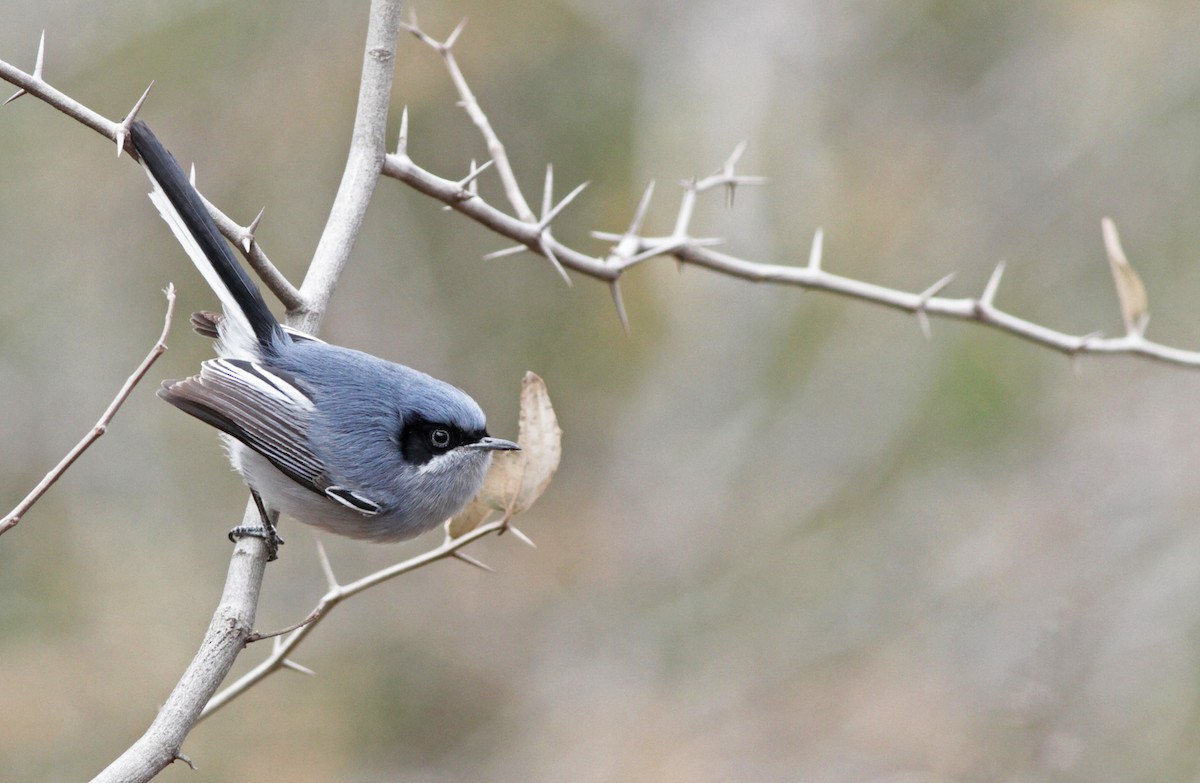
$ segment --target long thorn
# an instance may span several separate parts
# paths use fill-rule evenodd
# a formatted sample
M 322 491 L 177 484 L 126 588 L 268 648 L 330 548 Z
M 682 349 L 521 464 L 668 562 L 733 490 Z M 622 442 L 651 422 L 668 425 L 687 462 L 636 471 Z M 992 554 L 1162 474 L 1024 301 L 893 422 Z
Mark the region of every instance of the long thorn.
M 460 551 L 456 550 L 451 552 L 451 556 L 463 562 L 490 573 L 496 573 L 495 569 L 480 561 Z
M 538 224 L 539 230 L 544 230 L 562 211 L 572 201 L 590 184 L 590 181 L 585 181 L 574 189 L 546 214 L 545 213 Z
M 246 229 L 240 242 L 246 254 L 250 253 L 253 244 L 255 239 L 255 234 L 258 227 L 265 212 L 265 205 L 252 221 Z
M 476 166 L 474 160 L 471 161 L 470 173 L 465 177 L 456 183 L 460 189 L 466 189 L 469 185 L 473 185 L 481 174 L 494 165 L 494 160 L 490 159 L 480 166 Z
M 511 255 L 515 255 L 530 250 L 524 244 L 514 246 L 495 251 L 489 252 L 483 256 L 483 260 L 491 260 Z
M 618 244 L 612 251 L 612 255 L 625 261 L 637 251 L 637 247 L 641 244 L 641 237 L 637 236 L 642 232 L 642 222 L 646 217 L 646 212 L 650 204 L 650 196 L 654 196 L 654 181 L 652 178 L 646 186 L 646 190 L 642 191 L 642 198 L 637 203 L 637 208 L 634 212 L 634 216 L 624 234 L 605 234 L 605 232 L 591 232 L 596 239 L 604 239 L 607 235 Z
M 135 119 L 142 106 L 146 100 L 151 89 L 155 81 L 151 81 L 146 89 L 122 122 L 116 133 L 117 155 L 118 158 L 122 155 L 126 138 Z
M 282 658 L 279 664 L 284 668 L 299 672 L 310 676 L 314 676 L 316 675 L 315 671 L 297 663 L 289 658 Z
M 644 218 L 648 210 L 648 206 L 654 191 L 655 184 L 655 180 L 650 180 L 645 189 L 642 195 L 632 220 L 625 236 L 636 236 L 640 233 Z
M 723 165 L 721 170 L 724 175 L 731 177 L 734 175 L 734 168 L 744 153 L 748 144 L 747 140 L 741 140 L 735 147 Z
M 33 74 L 34 78 L 40 80 L 44 81 L 43 72 L 45 45 L 45 30 L 43 29 L 40 37 L 38 51 L 36 58 Z
M 549 244 L 543 236 L 539 242 L 541 250 L 554 267 L 569 288 L 574 285 L 569 276 Z
M 946 288 L 955 279 L 956 273 L 952 272 L 939 280 L 929 287 L 919 295 L 919 304 L 915 311 L 921 330 L 927 341 L 932 341 L 932 331 L 926 310 L 926 306 L 929 300 Z
M 666 243 L 652 246 L 623 260 L 623 266 L 628 267 L 655 256 L 669 254 L 682 247 L 689 244 L 695 245 L 698 243 L 693 242 L 669 240 Z
M 547 164 L 547 168 L 544 183 L 542 206 L 541 212 L 542 214 L 542 221 L 545 221 L 545 217 L 551 208 L 554 178 L 553 169 L 553 164 Z
M 980 304 L 986 307 L 992 307 L 1006 264 L 1003 260 L 998 263 L 985 287 L 985 289 L 980 300 Z
M 823 250 L 823 228 L 818 227 L 814 235 L 808 262 L 808 269 L 815 272 L 821 269 Z
M 957 272 L 951 272 L 936 282 L 920 294 L 920 298 L 922 306 L 948 286 L 956 277 Z
M 441 47 L 445 52 L 452 48 L 461 33 L 467 24 L 468 19 L 464 17 L 454 29 L 441 46 Z
M 619 319 L 626 336 L 631 336 L 631 329 L 618 280 L 614 279 L 609 282 L 609 286 L 614 305 L 616 308 Z M 516 529 L 509 526 L 510 531 Z
M 337 589 L 339 585 L 333 571 L 331 563 L 321 539 L 319 537 L 315 539 L 319 561 L 327 583 L 327 588 L 331 590 Z
M 519 540 L 532 548 L 537 549 L 537 545 L 524 533 L 510 523 L 506 526 L 505 530 L 506 530 Z

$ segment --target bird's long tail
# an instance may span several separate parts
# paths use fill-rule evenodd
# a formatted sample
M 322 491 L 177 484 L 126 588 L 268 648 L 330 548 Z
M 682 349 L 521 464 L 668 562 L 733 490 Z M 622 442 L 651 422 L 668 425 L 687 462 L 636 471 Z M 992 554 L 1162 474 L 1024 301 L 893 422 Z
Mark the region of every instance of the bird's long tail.
M 150 198 L 186 252 L 220 300 L 228 320 L 222 326 L 222 342 L 227 353 L 255 356 L 271 352 L 279 342 L 288 340 L 275 316 L 271 313 L 258 289 L 234 256 L 229 245 L 220 234 L 201 198 L 176 161 L 143 121 L 133 123 L 130 133 L 132 143 L 153 186 Z

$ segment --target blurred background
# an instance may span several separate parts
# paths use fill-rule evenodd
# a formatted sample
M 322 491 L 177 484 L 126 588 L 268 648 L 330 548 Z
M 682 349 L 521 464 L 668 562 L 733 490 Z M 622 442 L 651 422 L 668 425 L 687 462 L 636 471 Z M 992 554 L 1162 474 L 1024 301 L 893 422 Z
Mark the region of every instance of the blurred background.
M 278 674 L 197 728 L 183 747 L 200 769 L 169 768 L 161 780 L 418 781 L 1200 781 L 1200 372 L 1124 358 L 1069 359 L 980 326 L 936 321 L 926 343 L 914 318 L 854 301 L 738 281 L 656 260 L 628 275 L 623 286 L 634 334 L 624 336 L 604 286 L 581 277 L 568 289 L 543 260 L 527 255 L 482 262 L 482 254 L 511 244 L 390 180 L 382 181 L 322 335 L 428 371 L 468 389 L 489 412 L 493 434 L 515 436 L 519 380 L 526 369 L 545 377 L 566 435 L 563 466 L 545 498 L 520 521 L 539 549 L 502 537 L 471 548 L 497 575 L 445 561 L 375 590 L 338 609 L 296 657 L 319 675 Z M 419 5 L 421 24 L 438 37 L 470 17 L 455 53 L 535 202 L 546 163 L 553 162 L 560 193 L 591 179 L 555 235 L 597 255 L 608 249 L 586 232 L 623 230 L 648 179 L 659 182 L 646 231 L 669 231 L 683 178 L 711 173 L 744 138 L 743 173 L 770 176 L 767 187 L 740 190 L 733 210 L 711 193 L 693 222 L 696 235 L 728 237 L 728 252 L 772 263 L 803 264 L 814 229 L 825 227 L 827 269 L 914 292 L 957 270 L 949 296 L 977 295 L 998 260 L 1009 261 L 998 305 L 1071 334 L 1122 330 L 1099 225 L 1111 215 L 1150 293 L 1150 338 L 1195 347 L 1200 266 L 1200 6 L 1190 2 L 688 1 L 460 0 Z M 31 97 L 0 110 L 0 505 L 7 511 L 92 424 L 159 333 L 168 280 L 181 289 L 171 346 L 104 437 L 0 544 L 0 780 L 76 781 L 96 773 L 140 735 L 194 653 L 219 595 L 246 493 L 208 428 L 154 399 L 158 381 L 191 374 L 212 348 L 186 330 L 186 313 L 216 304 L 145 198 L 145 177 L 106 141 Z M 196 161 L 201 191 L 244 224 L 266 205 L 259 239 L 273 260 L 298 283 L 319 237 L 345 158 L 365 34 L 367 3 L 9 0 L 0 12 L 0 58 L 29 70 L 44 27 L 50 83 L 115 119 L 156 79 L 144 116 L 182 162 Z M 407 104 L 414 160 L 455 179 L 486 154 L 435 53 L 405 35 L 397 64 L 392 137 Z M 303 618 L 324 590 L 312 532 L 285 520 L 286 549 L 267 573 L 259 625 L 270 630 Z M 436 534 L 398 547 L 324 539 L 344 582 L 439 543 Z M 266 654 L 249 648 L 235 674 Z M 481 191 L 501 203 L 494 175 Z

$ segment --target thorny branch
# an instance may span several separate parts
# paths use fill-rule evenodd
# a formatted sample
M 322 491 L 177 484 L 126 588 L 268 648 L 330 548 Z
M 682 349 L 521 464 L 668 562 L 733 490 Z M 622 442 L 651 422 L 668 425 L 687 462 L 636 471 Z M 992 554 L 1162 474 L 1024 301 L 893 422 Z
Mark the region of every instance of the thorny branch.
M 6 517 L 0 520 L 0 535 L 16 526 L 24 515 L 95 441 L 105 434 L 115 415 L 150 368 L 167 349 L 166 340 L 170 331 L 176 298 L 174 286 L 169 284 L 164 291 L 167 301 L 163 328 L 155 345 L 125 382 L 95 425 Z
M 291 325 L 315 332 L 354 242 L 385 156 L 384 132 L 393 74 L 394 50 L 399 26 L 399 0 L 372 0 L 354 133 L 344 176 L 303 289 L 294 288 L 271 263 L 254 238 L 262 212 L 247 226 L 239 225 L 209 203 L 210 212 L 224 236 L 239 247 L 265 284 L 288 308 Z M 244 681 L 239 690 L 228 690 L 213 707 L 205 708 L 246 643 L 255 637 L 252 632 L 266 559 L 265 548 L 257 538 L 240 538 L 234 549 L 223 595 L 199 650 L 144 735 L 94 779 L 98 781 L 147 781 L 175 760 L 187 760 L 178 750 L 195 722 L 251 685 Z M 20 88 L 6 102 L 31 94 L 115 142 L 119 153 L 137 154 L 127 143 L 128 132 L 149 91 L 143 94 L 122 122 L 112 122 L 49 85 L 44 78 L 45 38 L 43 33 L 34 70 L 30 75 L 0 60 L 0 77 Z M 495 523 L 375 575 L 343 587 L 321 607 L 321 612 L 380 581 L 446 557 L 475 561 L 457 550 L 484 535 L 505 530 L 506 523 Z M 291 650 L 306 636 L 317 616 L 291 634 L 285 648 Z M 14 523 L 27 505 L 19 506 L 9 526 Z M 103 419 L 92 439 L 103 433 Z M 287 660 L 281 666 L 303 668 Z M 146 362 L 136 377 L 140 377 L 150 365 Z
M 111 121 L 52 86 L 44 80 L 45 32 L 40 37 L 35 67 L 32 73 L 27 73 L 0 59 L 0 78 L 20 88 L 3 103 L 6 105 L 25 95 L 32 95 L 116 143 L 118 157 L 125 153 L 136 159 L 136 152 L 128 142 L 128 132 L 149 92 L 149 86 L 122 122 Z M 269 289 L 291 313 L 306 309 L 307 303 L 298 291 L 273 265 L 254 239 L 259 217 L 248 226 L 243 227 L 209 202 L 204 201 L 223 236 L 243 250 L 244 256 Z
M 323 563 L 332 588 L 310 616 L 286 633 L 266 661 L 210 701 L 245 643 L 269 636 L 252 633 L 265 562 L 265 549 L 255 537 L 241 538 L 234 548 L 224 593 L 197 654 L 143 736 L 94 780 L 148 780 L 175 760 L 187 760 L 178 750 L 193 725 L 279 668 L 306 669 L 286 658 L 331 608 L 354 595 L 404 573 L 450 556 L 489 571 L 488 567 L 459 550 L 487 534 L 511 532 L 520 540 L 533 544 L 504 518 L 448 540 L 430 551 L 343 586 L 336 585 L 326 559 Z M 399 24 L 399 0 L 373 0 L 353 140 L 343 179 L 302 290 L 291 285 L 266 257 L 254 236 L 263 214 L 262 210 L 247 227 L 237 224 L 209 202 L 205 202 L 223 235 L 238 246 L 269 289 L 287 306 L 291 325 L 315 332 L 357 236 L 364 212 L 385 159 L 384 133 L 393 72 L 395 42 Z M 27 74 L 0 60 L 0 77 L 19 87 L 6 104 L 29 93 L 116 142 L 119 154 L 137 155 L 127 143 L 128 132 L 148 94 L 148 88 L 121 123 L 110 121 L 47 84 L 43 77 L 45 38 L 43 33 L 33 74 Z M 492 164 L 473 168 L 458 187 L 474 190 L 474 180 Z M 543 210 L 544 228 L 573 195 L 557 206 Z M 247 523 L 256 522 L 256 512 L 247 507 Z M 18 507 L 12 525 L 27 506 Z M 139 368 L 139 378 L 148 367 Z
M 426 35 L 415 22 L 399 23 L 397 0 L 373 0 L 354 142 L 337 202 L 304 288 L 298 290 L 272 265 L 254 237 L 262 213 L 245 227 L 208 205 L 223 235 L 240 248 L 266 285 L 307 329 L 315 328 L 351 247 L 376 178 L 382 171 L 518 244 L 488 255 L 492 258 L 526 250 L 545 257 L 569 284 L 568 269 L 607 283 L 623 326 L 629 327 L 619 285 L 622 273 L 659 255 L 742 279 L 826 291 L 912 313 L 928 337 L 930 315 L 977 322 L 1067 354 L 1126 354 L 1200 368 L 1200 353 L 1173 348 L 1146 339 L 1144 305 L 1139 312 L 1136 279 L 1120 251 L 1115 229 L 1105 228 L 1106 243 L 1123 307 L 1127 329 L 1123 337 L 1073 336 L 1023 319 L 997 308 L 995 300 L 1004 265 L 999 264 L 980 296 L 952 299 L 938 295 L 953 281 L 949 275 L 919 293 L 910 293 L 830 273 L 822 268 L 822 232 L 817 230 L 806 265 L 796 266 L 759 263 L 712 250 L 719 240 L 693 236 L 690 226 L 696 199 L 707 191 L 721 189 L 732 207 L 737 186 L 763 184 L 766 179 L 736 174 L 743 144 L 711 176 L 682 182 L 682 197 L 671 234 L 656 236 L 641 232 L 654 188 L 650 182 L 624 233 L 594 232 L 594 237 L 614 243 L 604 256 L 594 256 L 560 242 L 551 233 L 551 224 L 584 188 L 582 184 L 556 203 L 552 169 L 548 166 L 539 215 L 530 207 L 516 179 L 505 148 L 471 90 L 451 51 L 463 29 L 462 23 L 442 42 Z M 145 736 L 97 779 L 145 780 L 180 756 L 178 748 L 192 725 L 279 668 L 304 669 L 287 657 L 327 612 L 346 598 L 386 579 L 449 556 L 483 567 L 458 550 L 470 542 L 507 527 L 502 520 L 484 525 L 425 554 L 348 585 L 338 585 L 328 569 L 330 589 L 305 621 L 282 634 L 268 658 L 249 674 L 208 701 L 244 644 L 255 637 L 252 628 L 265 559 L 255 538 L 244 538 L 235 548 L 224 595 L 203 646 Z M 408 114 L 404 112 L 397 152 L 385 155 L 380 138 L 391 81 L 395 34 L 401 26 L 440 54 L 460 97 L 460 103 L 485 140 L 492 159 L 457 181 L 441 178 L 415 164 L 407 154 Z M 110 121 L 49 85 L 43 78 L 44 34 L 32 74 L 0 61 L 0 77 L 19 87 L 8 102 L 29 93 L 117 143 L 118 153 L 136 154 L 124 142 L 145 93 L 122 122 Z M 496 172 L 515 217 L 481 198 L 476 179 L 491 166 Z
M 768 264 L 744 259 L 712 249 L 723 240 L 693 236 L 690 226 L 696 199 L 704 192 L 721 188 L 731 206 L 738 186 L 765 184 L 765 178 L 736 174 L 736 166 L 746 146 L 741 143 L 711 176 L 680 182 L 683 192 L 673 230 L 669 235 L 653 236 L 641 233 L 642 223 L 654 189 L 652 181 L 647 187 L 627 229 L 621 233 L 594 231 L 593 237 L 614 243 L 602 258 L 563 244 L 548 233 L 550 224 L 578 189 L 552 209 L 544 207 L 541 219 L 533 215 L 512 172 L 505 148 L 466 82 L 451 51 L 463 29 L 462 23 L 442 42 L 420 29 L 414 17 L 403 27 L 442 56 L 461 103 L 486 142 L 515 218 L 480 197 L 477 188 L 436 176 L 415 163 L 407 153 L 407 121 L 395 153 L 387 156 L 383 172 L 519 244 L 487 254 L 486 259 L 528 251 L 547 257 L 560 271 L 565 268 L 607 283 L 622 324 L 628 332 L 629 323 L 619 285 L 622 273 L 639 264 L 659 256 L 753 282 L 786 285 L 836 294 L 911 313 L 927 338 L 931 337 L 929 317 L 940 317 L 982 324 L 1073 357 L 1087 354 L 1130 355 L 1200 369 L 1200 351 L 1185 350 L 1153 341 L 1144 337 L 1145 313 L 1137 324 L 1126 317 L 1126 334 L 1105 338 L 1100 332 L 1075 336 L 1025 319 L 999 308 L 994 302 L 1005 264 L 998 264 L 985 290 L 978 296 L 951 298 L 938 295 L 951 284 L 954 275 L 948 275 L 917 294 L 827 272 L 822 265 L 823 231 L 817 230 L 805 265 Z M 1113 252 L 1116 232 L 1106 220 L 1106 246 L 1116 277 L 1129 279 Z M 548 175 L 543 203 L 549 203 L 552 180 Z
M 504 531 L 509 524 L 507 517 L 483 525 L 457 538 L 447 540 L 440 546 L 344 585 L 337 582 L 325 551 L 318 538 L 318 550 L 327 582 L 327 592 L 305 618 L 292 627 L 272 633 L 249 636 L 247 643 L 269 638 L 274 640 L 273 649 L 269 656 L 247 673 L 211 698 L 199 717 L 199 721 L 205 719 L 276 671 L 290 669 L 308 674 L 314 673 L 288 657 L 332 610 L 342 602 L 368 589 L 406 573 L 446 558 L 455 557 L 487 570 L 491 569 L 458 551 L 467 545 L 491 534 Z

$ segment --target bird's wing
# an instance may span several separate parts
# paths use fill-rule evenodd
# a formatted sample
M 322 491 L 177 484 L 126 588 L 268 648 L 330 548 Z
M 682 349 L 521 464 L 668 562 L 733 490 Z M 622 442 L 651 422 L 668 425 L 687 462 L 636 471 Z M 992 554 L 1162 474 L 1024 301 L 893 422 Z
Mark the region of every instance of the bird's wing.
M 309 426 L 315 406 L 311 399 L 289 374 L 252 361 L 220 358 L 202 362 L 201 374 L 182 380 L 165 382 L 158 392 L 159 397 L 234 438 L 262 456 L 304 488 L 325 496 L 333 484 L 322 461 L 309 447 Z

